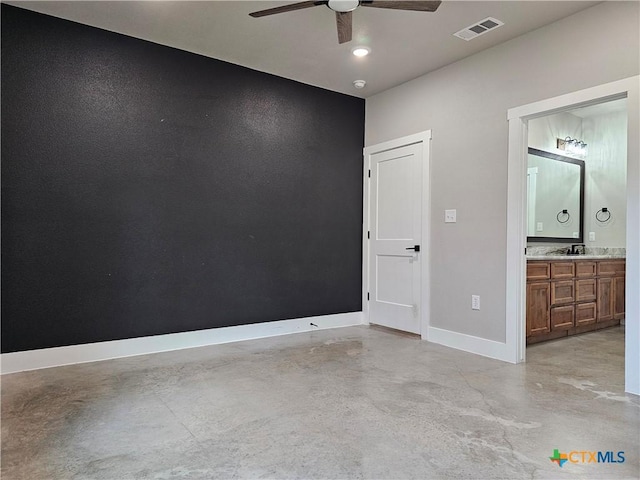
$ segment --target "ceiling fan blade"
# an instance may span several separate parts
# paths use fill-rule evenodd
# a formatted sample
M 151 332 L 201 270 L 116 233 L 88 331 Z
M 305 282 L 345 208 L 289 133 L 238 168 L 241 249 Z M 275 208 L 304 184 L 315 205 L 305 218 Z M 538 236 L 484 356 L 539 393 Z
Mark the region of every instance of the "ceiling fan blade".
M 431 12 L 436 11 L 442 2 L 440 0 L 424 1 L 415 1 L 407 0 L 409 1 L 393 0 L 389 1 L 371 0 L 364 0 L 360 2 L 360 6 L 367 7 L 403 10 Z
M 352 11 L 347 12 L 336 12 L 336 19 L 337 29 L 339 44 L 342 44 L 351 41 L 352 37 Z
M 255 18 L 293 11 L 317 6 L 327 4 L 327 1 L 302 1 L 304 2 L 299 2 L 269 9 L 254 12 L 249 14 L 251 16 Z

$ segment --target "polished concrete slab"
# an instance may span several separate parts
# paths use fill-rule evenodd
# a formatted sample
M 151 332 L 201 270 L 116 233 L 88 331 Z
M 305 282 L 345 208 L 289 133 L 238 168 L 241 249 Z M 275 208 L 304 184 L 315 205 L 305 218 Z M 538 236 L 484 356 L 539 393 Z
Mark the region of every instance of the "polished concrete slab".
M 316 332 L 8 375 L 2 377 L 2 479 L 218 479 L 251 478 L 437 479 L 640 478 L 640 399 L 624 393 L 624 330 L 615 328 L 529 347 L 527 364 L 511 365 L 424 342 L 415 337 L 379 328 L 362 326 Z M 624 451 L 624 463 L 566 463 L 561 467 L 549 460 L 556 448 L 561 454 L 573 451 Z

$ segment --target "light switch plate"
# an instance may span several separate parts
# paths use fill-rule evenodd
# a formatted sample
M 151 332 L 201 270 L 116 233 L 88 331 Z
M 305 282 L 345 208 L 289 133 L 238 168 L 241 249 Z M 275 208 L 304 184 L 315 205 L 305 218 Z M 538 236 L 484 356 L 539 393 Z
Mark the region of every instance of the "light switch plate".
M 589 241 L 595 241 L 596 239 L 596 237 L 595 232 L 589 232 Z
M 447 209 L 449 210 L 445 210 L 445 223 L 455 223 L 456 221 L 457 211 L 454 209 Z
M 536 231 L 541 232 L 543 231 L 543 222 L 537 222 L 537 224 Z

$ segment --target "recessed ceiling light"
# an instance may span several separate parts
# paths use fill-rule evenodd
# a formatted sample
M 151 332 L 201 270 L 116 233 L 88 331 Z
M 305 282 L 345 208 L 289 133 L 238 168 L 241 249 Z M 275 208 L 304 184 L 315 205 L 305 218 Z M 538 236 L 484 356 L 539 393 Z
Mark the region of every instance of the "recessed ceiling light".
M 370 49 L 366 47 L 357 47 L 352 50 L 353 55 L 354 55 L 358 57 L 362 57 L 366 56 L 370 53 Z

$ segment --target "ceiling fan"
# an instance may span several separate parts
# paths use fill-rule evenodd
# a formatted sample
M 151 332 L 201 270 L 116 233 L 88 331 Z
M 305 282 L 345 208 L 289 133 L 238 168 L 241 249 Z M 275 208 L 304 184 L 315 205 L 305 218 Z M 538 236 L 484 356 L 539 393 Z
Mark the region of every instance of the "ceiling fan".
M 249 15 L 255 18 L 298 10 L 323 5 L 325 5 L 335 12 L 337 25 L 338 39 L 340 44 L 351 41 L 352 37 L 352 13 L 358 6 L 389 9 L 431 12 L 435 12 L 441 3 L 441 0 L 425 1 L 406 0 L 408 1 L 394 0 L 387 1 L 373 0 L 325 0 L 323 1 L 304 1 L 250 13 Z

